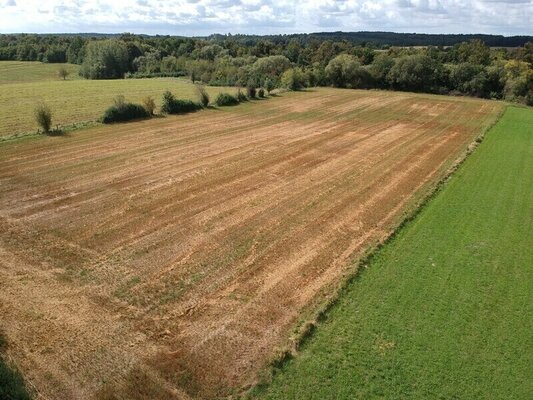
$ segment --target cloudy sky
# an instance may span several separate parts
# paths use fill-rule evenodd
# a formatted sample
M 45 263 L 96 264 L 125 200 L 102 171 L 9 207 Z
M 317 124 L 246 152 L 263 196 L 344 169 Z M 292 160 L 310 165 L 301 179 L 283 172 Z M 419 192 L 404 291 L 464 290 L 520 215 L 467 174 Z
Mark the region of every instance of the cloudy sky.
M 258 34 L 330 31 L 358 31 L 363 30 L 378 31 L 445 33 L 486 33 L 510 35 L 521 34 L 533 35 L 533 0 L 383 0 L 379 1 L 361 0 L 189 0 L 128 0 L 112 1 L 90 0 L 0 0 L 0 33 L 21 32 L 49 33 L 54 32 L 95 32 L 114 33 L 127 32 L 152 34 L 205 35 L 212 33 L 254 33 Z

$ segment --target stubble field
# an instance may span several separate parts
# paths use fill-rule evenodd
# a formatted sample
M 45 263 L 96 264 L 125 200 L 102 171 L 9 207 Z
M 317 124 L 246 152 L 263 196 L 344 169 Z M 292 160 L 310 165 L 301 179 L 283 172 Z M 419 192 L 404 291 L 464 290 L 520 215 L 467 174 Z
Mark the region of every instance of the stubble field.
M 292 93 L 235 107 L 149 121 L 95 128 L 57 137 L 0 144 L 0 316 L 12 354 L 28 379 L 44 394 L 53 398 L 140 398 L 210 398 L 231 393 L 253 383 L 278 348 L 286 345 L 292 329 L 350 270 L 350 264 L 370 246 L 387 236 L 403 215 L 440 178 L 483 128 L 493 123 L 502 107 L 499 103 L 411 94 L 322 89 L 305 93 Z

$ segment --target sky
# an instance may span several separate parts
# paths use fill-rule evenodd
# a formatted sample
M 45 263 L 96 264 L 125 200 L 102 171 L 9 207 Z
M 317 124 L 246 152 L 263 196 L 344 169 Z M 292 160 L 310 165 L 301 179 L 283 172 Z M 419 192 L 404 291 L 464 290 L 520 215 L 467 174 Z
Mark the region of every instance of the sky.
M 0 33 L 71 33 L 84 32 L 117 33 L 125 32 L 151 34 L 198 36 L 220 33 L 272 34 L 335 31 L 383 31 L 429 33 L 482 33 L 512 35 L 533 35 L 533 0 L 384 0 L 380 1 L 360 0 L 193 0 L 129 0 L 111 1 L 89 0 L 0 0 Z

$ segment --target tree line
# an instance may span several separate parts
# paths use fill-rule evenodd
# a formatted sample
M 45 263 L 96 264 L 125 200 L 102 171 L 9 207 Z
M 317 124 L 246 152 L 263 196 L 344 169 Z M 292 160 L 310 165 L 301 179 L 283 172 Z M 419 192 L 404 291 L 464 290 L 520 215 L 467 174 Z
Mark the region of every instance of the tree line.
M 81 65 L 80 74 L 89 79 L 143 78 L 161 76 L 189 76 L 193 82 L 222 86 L 261 87 L 270 90 L 276 87 L 284 87 L 295 90 L 311 86 L 330 86 L 350 88 L 372 88 L 471 96 L 515 101 L 533 105 L 533 42 L 526 42 L 523 46 L 514 48 L 492 48 L 480 39 L 474 39 L 447 47 L 440 46 L 412 47 L 381 47 L 346 39 L 331 40 L 334 34 L 276 36 L 214 35 L 208 38 L 193 38 L 123 34 L 115 37 L 76 35 L 21 35 L 0 35 L 0 59 L 51 62 L 69 62 Z

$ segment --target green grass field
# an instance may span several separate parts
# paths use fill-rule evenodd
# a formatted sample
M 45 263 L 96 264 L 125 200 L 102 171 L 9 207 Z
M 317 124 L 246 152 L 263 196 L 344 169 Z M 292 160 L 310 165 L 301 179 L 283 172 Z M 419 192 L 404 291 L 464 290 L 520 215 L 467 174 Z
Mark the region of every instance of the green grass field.
M 112 103 L 114 98 L 118 95 L 124 95 L 127 101 L 140 102 L 147 96 L 154 96 L 158 107 L 164 90 L 170 90 L 179 98 L 196 100 L 197 96 L 195 86 L 185 79 L 169 78 L 117 80 L 89 80 L 79 79 L 63 81 L 58 79 L 56 74 L 60 64 L 25 63 L 4 62 L 3 60 L 0 64 L 0 119 L 0 136 L 9 136 L 23 132 L 37 131 L 37 126 L 34 120 L 34 109 L 37 104 L 42 101 L 49 105 L 53 113 L 53 124 L 66 125 L 82 122 L 97 120 Z M 207 87 L 208 91 L 213 98 L 220 92 L 225 91 L 235 92 L 235 88 L 221 88 Z M 20 75 L 34 75 L 36 80 L 23 82 L 17 80 Z M 17 72 L 16 64 L 22 64 L 19 69 L 27 72 Z M 5 83 L 6 76 L 14 83 Z M 50 66 L 54 66 L 54 71 L 49 70 Z M 11 71 L 4 75 L 5 71 Z
M 62 67 L 66 68 L 69 73 L 67 80 L 75 80 L 82 79 L 78 74 L 80 66 L 72 64 L 50 64 L 38 62 L 14 61 L 0 61 L 0 85 L 18 83 L 22 83 L 46 81 L 57 81 L 61 80 L 58 75 L 58 70 Z
M 305 344 L 297 357 L 286 363 L 270 385 L 256 390 L 253 397 L 273 399 L 530 399 L 533 394 L 533 287 L 533 110 L 510 107 L 502 118 L 444 188 L 411 223 L 404 227 L 396 237 L 378 252 L 369 265 L 343 292 L 339 301 Z

